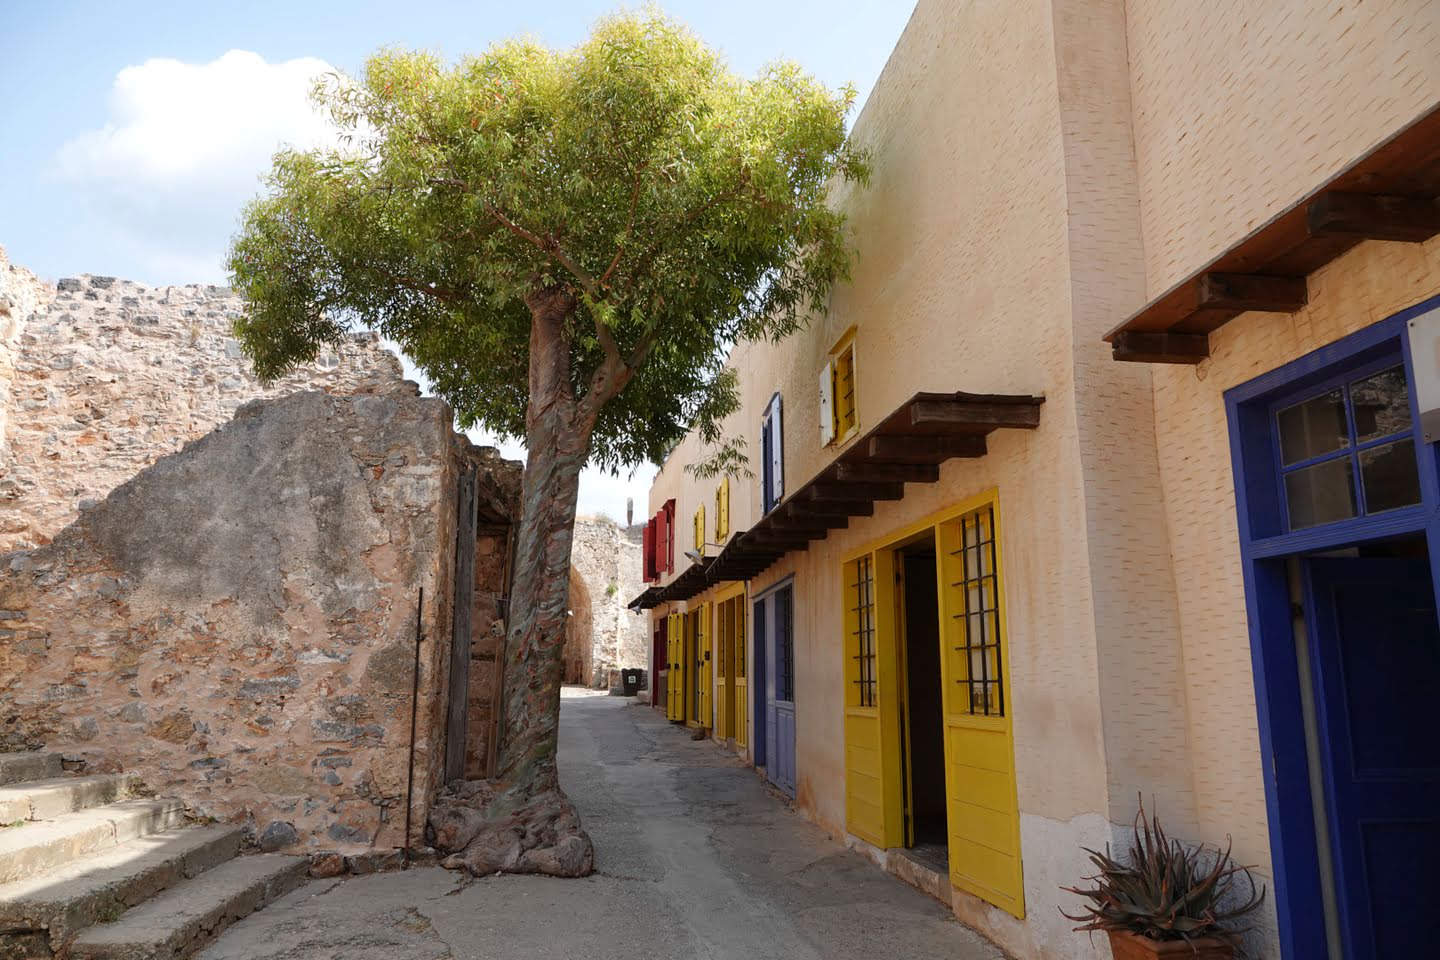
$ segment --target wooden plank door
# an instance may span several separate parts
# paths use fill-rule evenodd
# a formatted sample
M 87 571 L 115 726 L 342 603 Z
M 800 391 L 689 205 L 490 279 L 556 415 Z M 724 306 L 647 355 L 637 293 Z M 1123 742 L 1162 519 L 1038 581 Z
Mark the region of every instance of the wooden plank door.
M 681 614 L 671 612 L 667 617 L 667 644 L 669 660 L 667 675 L 667 719 L 671 721 L 682 721 L 685 717 L 685 694 L 683 657 L 684 635 Z
M 716 737 L 723 740 L 732 736 L 731 721 L 732 711 L 730 679 L 731 659 L 730 611 L 732 605 L 728 602 L 717 602 L 714 607 L 715 668 L 716 682 Z
M 948 844 L 951 883 L 1023 919 L 1024 909 L 1018 808 L 1010 711 L 1006 628 L 996 507 L 992 502 L 940 525 L 937 585 L 941 598 L 940 629 L 945 745 Z
M 898 700 L 898 668 L 894 650 L 893 551 L 882 551 L 857 555 L 843 564 L 844 630 L 841 645 L 846 683 L 844 717 L 847 830 L 882 849 L 904 845 L 901 781 Z
M 732 712 L 734 729 L 733 734 L 737 746 L 746 746 L 748 742 L 748 726 L 747 629 L 747 605 L 744 592 L 730 601 L 731 610 L 732 692 L 733 703 Z
M 447 725 L 444 769 L 446 782 L 465 778 L 469 712 L 472 628 L 475 587 L 475 558 L 478 514 L 477 471 L 473 468 L 461 474 L 458 489 L 452 619 L 452 643 L 449 670 Z

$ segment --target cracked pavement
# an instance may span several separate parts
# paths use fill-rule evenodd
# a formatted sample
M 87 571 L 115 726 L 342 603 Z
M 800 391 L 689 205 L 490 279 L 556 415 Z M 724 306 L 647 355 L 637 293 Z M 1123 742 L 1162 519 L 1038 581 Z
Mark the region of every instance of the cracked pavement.
M 524 876 L 468 877 L 436 867 L 312 882 L 232 927 L 198 956 L 208 960 L 442 960 L 703 958 L 707 960 L 871 960 L 920 956 L 958 960 L 1004 960 L 1003 952 L 953 918 L 943 905 L 891 877 L 794 813 L 746 767 L 709 741 L 695 742 L 654 711 L 619 698 L 574 696 L 568 689 L 562 704 L 560 760 L 562 783 L 577 805 L 596 846 L 597 872 L 587 879 L 571 880 Z

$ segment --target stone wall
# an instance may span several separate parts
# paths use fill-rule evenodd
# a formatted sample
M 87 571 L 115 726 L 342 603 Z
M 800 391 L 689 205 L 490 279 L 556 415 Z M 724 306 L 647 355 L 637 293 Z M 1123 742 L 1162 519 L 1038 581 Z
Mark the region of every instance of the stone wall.
M 159 460 L 96 504 L 45 546 L 9 554 L 0 573 L 0 712 L 5 750 L 45 745 L 84 758 L 94 767 L 132 769 L 154 790 L 182 798 L 195 813 L 271 831 L 296 849 L 400 845 L 403 822 L 418 590 L 425 587 L 415 822 L 423 824 L 442 749 L 457 446 L 449 408 L 410 388 L 342 398 L 315 391 L 247 404 L 223 427 Z
M 353 394 L 402 380 L 400 362 L 370 334 L 360 334 L 269 387 L 262 386 L 229 331 L 242 303 L 228 288 L 196 285 L 155 288 L 114 278 L 90 276 L 61 280 L 55 290 L 8 261 L 0 250 L 0 551 L 44 544 L 76 516 L 82 502 L 99 499 L 153 461 L 227 421 L 244 401 L 310 389 Z
M 623 528 L 607 517 L 581 517 L 576 519 L 572 552 L 572 585 L 578 575 L 589 603 L 588 620 L 590 650 L 588 660 L 589 685 L 603 690 L 619 683 L 619 671 L 628 668 L 646 668 L 648 661 L 648 620 L 626 609 L 627 602 L 644 588 L 641 570 L 641 526 Z M 575 606 L 580 592 L 572 587 L 571 606 Z M 567 650 L 567 670 L 572 657 L 579 657 Z M 573 619 L 584 620 L 577 611 Z

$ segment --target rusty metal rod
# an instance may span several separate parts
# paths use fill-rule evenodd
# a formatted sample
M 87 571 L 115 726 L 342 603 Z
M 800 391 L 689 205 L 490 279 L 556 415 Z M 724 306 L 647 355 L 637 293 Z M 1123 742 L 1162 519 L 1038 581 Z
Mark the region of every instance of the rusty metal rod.
M 408 869 L 410 856 L 413 796 L 415 765 L 415 747 L 417 728 L 418 700 L 421 660 L 420 652 L 423 639 L 423 585 L 419 589 L 417 604 L 416 631 L 412 685 L 412 702 L 405 815 L 405 829 L 404 844 L 402 848 L 402 870 Z

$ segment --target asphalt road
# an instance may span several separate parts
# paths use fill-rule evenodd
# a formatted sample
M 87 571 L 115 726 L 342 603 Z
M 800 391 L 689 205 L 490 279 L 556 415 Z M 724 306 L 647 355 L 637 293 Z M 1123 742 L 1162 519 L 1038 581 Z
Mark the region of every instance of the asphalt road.
M 597 873 L 583 880 L 512 876 L 473 879 L 434 867 L 341 880 L 315 881 L 233 927 L 198 956 L 207 960 L 444 960 L 704 958 L 708 960 L 883 960 L 914 957 L 929 960 L 1002 960 L 1004 953 L 952 918 L 938 902 L 892 878 L 796 815 L 750 771 L 709 742 L 694 742 L 653 711 L 619 698 L 569 696 L 562 702 L 561 776 L 597 846 Z

